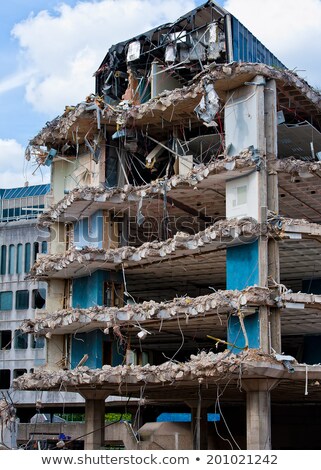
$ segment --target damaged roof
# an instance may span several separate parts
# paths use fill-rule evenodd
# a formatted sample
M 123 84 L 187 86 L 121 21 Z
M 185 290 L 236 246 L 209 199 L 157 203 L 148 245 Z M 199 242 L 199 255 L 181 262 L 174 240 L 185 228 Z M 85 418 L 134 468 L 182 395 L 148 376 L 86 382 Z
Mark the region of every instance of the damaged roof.
M 48 123 L 30 142 L 31 146 L 58 146 L 68 141 L 73 142 L 83 142 L 84 137 L 91 125 L 97 125 L 97 112 L 99 113 L 100 123 L 114 130 L 120 121 L 124 127 L 133 125 L 143 129 L 150 123 L 154 128 L 166 131 L 166 127 L 184 123 L 187 127 L 192 122 L 199 122 L 194 109 L 201 99 L 203 92 L 203 83 L 207 80 L 214 83 L 215 89 L 220 98 L 224 102 L 227 92 L 236 88 L 247 82 L 251 82 L 257 74 L 269 79 L 277 80 L 279 103 L 287 107 L 292 105 L 298 114 L 309 117 L 314 116 L 315 121 L 319 121 L 321 114 L 321 95 L 309 86 L 307 82 L 291 71 L 279 69 L 263 64 L 240 63 L 224 64 L 215 64 L 205 67 L 203 72 L 195 77 L 190 85 L 170 91 L 165 91 L 145 103 L 138 105 L 132 105 L 127 109 L 117 105 L 111 106 L 100 100 L 95 110 L 92 105 L 96 98 L 87 103 L 83 102 L 75 107 L 67 108 L 64 115 Z

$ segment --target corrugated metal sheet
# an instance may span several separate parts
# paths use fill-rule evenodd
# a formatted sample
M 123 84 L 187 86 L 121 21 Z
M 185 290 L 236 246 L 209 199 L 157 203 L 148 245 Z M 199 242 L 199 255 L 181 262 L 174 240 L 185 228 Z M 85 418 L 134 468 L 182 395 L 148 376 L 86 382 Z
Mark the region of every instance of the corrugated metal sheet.
M 45 184 L 43 185 L 37 185 L 22 187 L 6 189 L 0 189 L 0 198 L 3 199 L 15 199 L 27 197 L 38 196 L 47 194 L 50 190 L 50 184 Z
M 234 61 L 261 63 L 281 68 L 286 68 L 284 64 L 280 61 L 245 27 L 233 16 L 231 16 L 232 20 L 233 49 L 233 57 Z

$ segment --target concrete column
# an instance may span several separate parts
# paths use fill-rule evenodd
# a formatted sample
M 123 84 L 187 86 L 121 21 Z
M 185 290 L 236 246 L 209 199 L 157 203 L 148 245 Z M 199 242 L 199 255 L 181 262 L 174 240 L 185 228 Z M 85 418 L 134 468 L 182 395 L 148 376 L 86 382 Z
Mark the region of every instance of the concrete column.
M 256 76 L 252 81 L 230 93 L 225 109 L 225 123 L 226 143 L 230 155 L 239 155 L 244 148 L 253 148 L 258 164 L 256 170 L 250 174 L 227 181 L 226 186 L 226 218 L 236 217 L 241 218 L 246 216 L 255 218 L 261 225 L 266 224 L 267 218 L 267 171 L 265 163 L 266 148 L 265 125 L 265 104 L 266 82 L 264 76 Z M 263 232 L 257 240 L 253 240 L 249 243 L 241 243 L 236 246 L 227 247 L 226 268 L 226 289 L 243 289 L 249 286 L 258 285 L 266 288 L 268 284 L 268 238 Z M 269 353 L 269 327 L 268 323 L 269 313 L 268 309 L 263 306 L 243 320 L 245 335 L 239 319 L 235 317 L 230 318 L 228 324 L 228 342 L 235 345 L 238 349 L 232 347 L 233 352 L 238 353 L 240 348 L 260 348 L 265 352 Z
M 275 80 L 269 80 L 266 84 L 264 97 L 265 111 L 265 127 L 266 149 L 266 157 L 268 163 L 276 160 L 278 148 L 277 143 L 277 90 Z M 281 353 L 281 318 L 279 309 L 274 308 L 270 309 L 269 324 L 271 343 L 270 345 L 276 352 Z M 279 242 L 270 238 L 268 245 L 268 275 L 278 283 L 280 282 L 279 247 Z M 278 175 L 275 171 L 267 175 L 267 205 L 268 209 L 276 214 L 279 213 Z
M 85 439 L 85 450 L 99 450 L 104 445 L 105 435 L 105 400 L 108 394 L 106 391 L 86 391 L 81 393 L 85 400 Z
M 271 410 L 270 393 L 273 388 L 277 385 L 278 381 L 274 379 L 246 379 L 242 381 L 242 388 L 246 390 L 246 424 L 247 446 L 247 450 L 267 450 L 271 449 Z

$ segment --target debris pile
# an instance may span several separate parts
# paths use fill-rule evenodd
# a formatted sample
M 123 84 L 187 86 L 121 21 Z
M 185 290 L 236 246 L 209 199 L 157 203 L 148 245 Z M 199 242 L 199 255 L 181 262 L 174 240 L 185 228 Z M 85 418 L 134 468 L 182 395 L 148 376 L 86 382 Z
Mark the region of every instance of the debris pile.
M 191 298 L 187 296 L 173 299 L 172 301 L 158 303 L 152 300 L 151 301 L 133 305 L 129 304 L 121 308 L 115 307 L 95 306 L 87 309 L 71 308 L 63 310 L 47 315 L 45 319 L 39 318 L 34 321 L 30 320 L 26 320 L 22 323 L 21 328 L 25 333 L 45 334 L 47 330 L 51 331 L 77 323 L 77 328 L 90 324 L 96 327 L 102 326 L 107 329 L 119 325 L 123 326 L 137 322 L 143 322 L 147 320 L 159 319 L 159 320 L 172 318 L 176 316 L 181 316 L 187 319 L 213 312 L 218 313 L 227 311 L 232 313 L 249 305 L 253 306 L 273 304 L 273 302 L 270 298 L 270 293 L 269 289 L 261 287 L 250 287 L 240 291 L 236 290 L 232 291 L 220 291 L 207 295 Z
M 194 187 L 209 176 L 228 171 L 254 168 L 255 164 L 251 151 L 246 149 L 236 157 L 227 157 L 213 161 L 207 165 L 203 164 L 195 165 L 193 169 L 185 175 L 175 175 L 166 180 L 156 180 L 147 185 L 135 186 L 127 184 L 120 188 L 115 188 L 107 189 L 103 187 L 97 187 L 87 186 L 74 189 L 59 202 L 46 211 L 41 214 L 38 220 L 39 225 L 48 226 L 54 222 L 59 220 L 59 217 L 63 215 L 67 208 L 77 201 L 100 202 L 110 202 L 117 205 L 126 202 L 137 202 L 147 197 L 151 197 L 154 195 L 167 193 L 176 188 L 187 186 Z
M 39 389 L 44 390 L 60 389 L 61 387 L 72 388 L 90 388 L 107 384 L 163 384 L 168 383 L 172 385 L 179 381 L 217 378 L 234 373 L 239 373 L 241 365 L 246 363 L 263 362 L 279 364 L 272 356 L 264 354 L 259 350 L 243 351 L 237 355 L 227 351 L 216 354 L 212 352 L 207 353 L 203 351 L 197 355 L 191 355 L 190 360 L 184 363 L 180 363 L 176 361 L 169 361 L 160 365 L 152 365 L 148 364 L 144 366 L 124 365 L 115 366 L 105 365 L 100 369 L 91 369 L 85 366 L 70 370 L 60 370 L 56 371 L 40 370 L 26 374 L 13 381 L 14 389 L 27 390 Z
M 321 96 L 310 87 L 307 82 L 291 71 L 278 69 L 264 64 L 242 63 L 234 63 L 228 64 L 213 64 L 204 67 L 204 71 L 194 77 L 191 84 L 177 89 L 163 92 L 156 97 L 151 99 L 146 103 L 131 106 L 124 110 L 120 105 L 112 107 L 106 103 L 102 112 L 101 121 L 115 126 L 121 122 L 123 126 L 135 124 L 139 126 L 139 121 L 146 117 L 155 119 L 155 112 L 159 111 L 159 120 L 164 111 L 182 102 L 186 103 L 191 100 L 196 99 L 195 106 L 203 94 L 204 83 L 214 83 L 216 91 L 223 93 L 230 89 L 229 83 L 239 79 L 240 84 L 252 80 L 257 74 L 269 79 L 275 79 L 279 85 L 293 87 L 315 106 L 316 110 L 321 110 Z M 97 119 L 95 109 L 88 110 L 87 102 L 83 102 L 77 106 L 67 110 L 63 116 L 47 124 L 30 143 L 32 145 L 41 146 L 61 140 L 68 140 L 70 131 L 79 118 L 84 116 L 88 119 Z
M 66 268 L 73 263 L 84 265 L 94 261 L 100 261 L 106 264 L 109 263 L 114 266 L 119 265 L 125 262 L 139 263 L 145 260 L 149 263 L 158 258 L 163 259 L 177 255 L 182 255 L 185 250 L 189 251 L 200 250 L 207 245 L 212 245 L 216 243 L 222 243 L 234 240 L 242 236 L 246 237 L 243 241 L 251 241 L 257 236 L 267 233 L 267 228 L 257 223 L 254 219 L 248 218 L 241 219 L 232 219 L 219 221 L 204 230 L 193 235 L 188 234 L 184 232 L 179 232 L 172 238 L 162 241 L 147 242 L 138 247 L 126 246 L 119 248 L 106 250 L 98 248 L 84 247 L 73 247 L 63 254 L 45 255 L 38 259 L 30 272 L 28 278 L 45 275 L 50 272 L 56 272 Z

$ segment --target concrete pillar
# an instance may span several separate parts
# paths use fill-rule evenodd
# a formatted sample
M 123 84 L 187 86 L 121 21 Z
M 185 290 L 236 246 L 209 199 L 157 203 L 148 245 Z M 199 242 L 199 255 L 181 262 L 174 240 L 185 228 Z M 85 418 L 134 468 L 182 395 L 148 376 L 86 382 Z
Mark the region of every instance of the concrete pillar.
M 106 391 L 97 391 L 89 391 L 81 392 L 81 394 L 85 399 L 85 444 L 84 446 L 85 450 L 99 450 L 104 445 L 105 435 L 105 400 L 108 394 Z
M 265 103 L 265 126 L 266 148 L 266 157 L 268 163 L 276 160 L 278 148 L 277 143 L 277 90 L 275 80 L 269 80 L 266 85 L 266 89 L 264 97 Z M 277 353 L 281 353 L 281 317 L 279 309 L 273 308 L 270 311 L 269 321 L 270 337 L 271 346 Z M 270 239 L 268 243 L 268 275 L 280 284 L 279 244 L 278 241 Z M 268 209 L 276 214 L 279 214 L 278 173 L 272 172 L 267 175 L 267 205 Z
M 271 449 L 271 409 L 270 394 L 272 389 L 277 385 L 278 381 L 274 379 L 246 379 L 242 381 L 242 388 L 246 390 L 246 426 L 247 450 L 267 450 Z
M 265 128 L 265 105 L 264 100 L 266 84 L 264 76 L 257 76 L 249 83 L 240 87 L 229 94 L 225 110 L 225 123 L 226 145 L 229 149 L 229 155 L 236 156 L 246 148 L 252 148 L 258 163 L 256 170 L 250 174 L 227 181 L 226 186 L 226 218 L 235 218 L 251 217 L 262 224 L 266 224 L 267 208 L 267 173 L 264 162 L 264 158 L 266 151 Z M 267 287 L 268 279 L 268 243 L 266 235 L 262 234 L 255 240 L 235 246 L 227 247 L 226 268 L 226 289 L 240 289 L 256 285 Z M 228 324 L 228 342 L 237 347 L 231 350 L 236 353 L 242 348 L 260 348 L 265 352 L 269 352 L 268 335 L 268 308 L 260 307 L 256 312 L 244 318 L 242 328 L 241 321 L 238 317 L 230 317 Z

